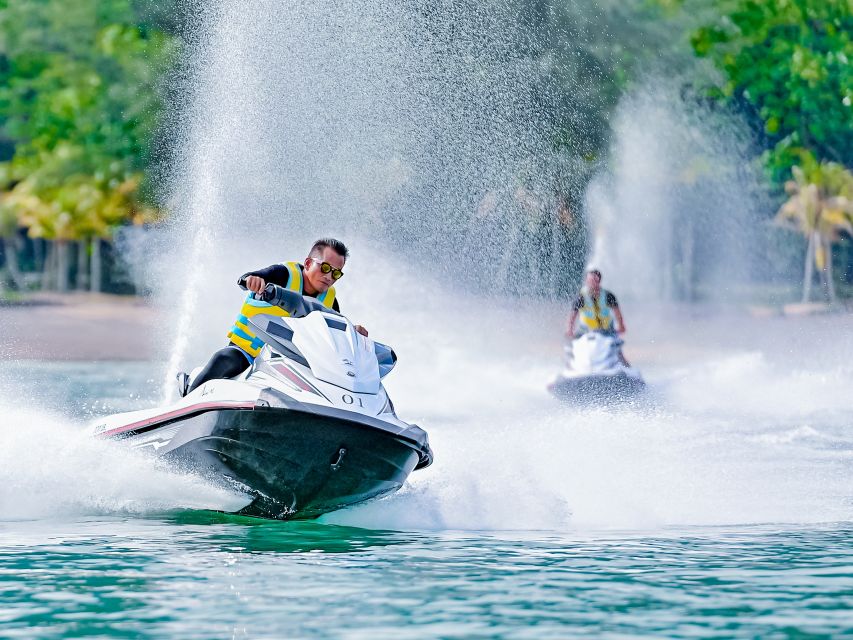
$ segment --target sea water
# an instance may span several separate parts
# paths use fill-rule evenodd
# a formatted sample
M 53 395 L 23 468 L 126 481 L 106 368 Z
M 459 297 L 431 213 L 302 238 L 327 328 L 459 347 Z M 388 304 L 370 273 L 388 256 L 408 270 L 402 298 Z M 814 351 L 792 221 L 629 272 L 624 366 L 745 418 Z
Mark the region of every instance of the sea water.
M 684 528 L 652 534 L 454 531 L 428 532 L 365 529 L 334 525 L 253 521 L 202 512 L 181 511 L 166 515 L 89 517 L 6 523 L 0 532 L 0 628 L 4 637 L 265 638 L 312 637 L 388 638 L 473 637 L 555 638 L 578 637 L 839 637 L 853 632 L 849 609 L 853 606 L 853 549 L 850 525 Z
M 825 340 L 791 333 L 790 349 L 769 350 L 797 325 L 785 320 L 758 322 L 765 341 L 755 336 L 708 346 L 714 335 L 704 327 L 704 350 L 691 352 L 674 331 L 669 346 L 634 353 L 650 384 L 647 393 L 634 402 L 608 407 L 570 407 L 555 401 L 543 388 L 560 363 L 547 334 L 534 338 L 545 316 L 494 309 L 494 328 L 512 320 L 527 340 L 496 342 L 501 329 L 482 330 L 466 317 L 439 316 L 420 340 L 393 312 L 384 320 L 353 304 L 402 356 L 387 382 L 400 414 L 428 430 L 437 457 L 433 467 L 414 473 L 398 494 L 307 522 L 274 522 L 223 515 L 234 498 L 190 476 L 169 470 L 112 444 L 93 442 L 81 433 L 89 416 L 155 404 L 163 363 L 2 363 L 4 393 L 0 472 L 0 635 L 7 637 L 546 637 L 839 637 L 853 632 L 853 444 L 845 317 L 823 325 Z

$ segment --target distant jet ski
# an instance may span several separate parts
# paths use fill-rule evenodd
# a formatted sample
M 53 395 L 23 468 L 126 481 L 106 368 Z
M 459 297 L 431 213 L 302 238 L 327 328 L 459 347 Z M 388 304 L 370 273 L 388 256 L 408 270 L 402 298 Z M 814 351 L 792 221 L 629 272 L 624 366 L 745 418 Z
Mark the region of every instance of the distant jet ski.
M 398 418 L 381 380 L 394 366 L 397 358 L 391 348 L 360 335 L 347 318 L 300 294 L 271 284 L 258 297 L 291 313 L 289 318 L 260 313 L 249 319 L 253 332 L 267 343 L 250 368 L 235 379 L 208 381 L 170 406 L 103 417 L 92 425 L 93 436 L 116 440 L 167 459 L 245 497 L 246 504 L 239 514 L 281 519 L 313 517 L 398 490 L 412 471 L 431 465 L 434 457 L 425 431 Z
M 560 398 L 582 402 L 595 402 L 624 399 L 642 390 L 645 386 L 645 382 L 637 369 L 626 365 L 620 355 L 620 349 L 623 342 L 615 335 L 599 332 L 587 332 L 574 339 L 566 349 L 566 365 L 553 382 L 548 385 L 549 392 Z

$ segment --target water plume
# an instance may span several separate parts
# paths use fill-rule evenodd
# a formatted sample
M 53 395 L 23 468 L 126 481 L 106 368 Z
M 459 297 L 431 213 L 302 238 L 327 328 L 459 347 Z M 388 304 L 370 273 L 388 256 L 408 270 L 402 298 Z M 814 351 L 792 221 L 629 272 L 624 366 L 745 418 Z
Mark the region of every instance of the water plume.
M 213 487 L 196 477 L 179 473 L 160 465 L 154 460 L 116 444 L 94 440 L 83 428 L 60 413 L 23 408 L 7 399 L 0 399 L 0 409 L 3 415 L 3 428 L 0 435 L 0 513 L 3 520 L 38 519 L 103 515 L 141 515 L 183 509 L 239 509 L 246 503 L 243 498 Z
M 195 297 L 198 284 L 209 282 L 236 247 L 252 246 L 254 253 L 301 257 L 310 240 L 326 234 L 369 237 L 385 245 L 386 251 L 473 288 L 488 286 L 510 291 L 556 292 L 566 269 L 553 258 L 576 240 L 560 221 L 560 156 L 551 149 L 554 121 L 548 110 L 545 72 L 538 62 L 523 3 L 458 1 L 419 3 L 375 0 L 320 7 L 311 3 L 240 3 L 228 0 L 206 13 L 188 62 L 188 94 L 176 115 L 178 158 L 168 199 L 176 218 L 170 264 L 183 278 L 161 278 L 156 288 L 163 300 L 176 301 L 177 347 L 169 342 L 167 385 L 186 354 L 194 352 L 192 331 L 206 302 Z M 262 266 L 247 258 L 241 270 Z
M 671 301 L 705 299 L 730 302 L 747 294 L 744 284 L 759 283 L 767 274 L 767 265 L 761 263 L 767 234 L 761 223 L 763 209 L 768 209 L 766 190 L 758 166 L 750 162 L 756 155 L 751 136 L 746 126 L 730 113 L 712 108 L 662 78 L 646 78 L 621 100 L 615 119 L 612 170 L 601 173 L 588 189 L 587 202 L 595 242 L 590 262 L 606 274 L 608 285 L 635 299 Z

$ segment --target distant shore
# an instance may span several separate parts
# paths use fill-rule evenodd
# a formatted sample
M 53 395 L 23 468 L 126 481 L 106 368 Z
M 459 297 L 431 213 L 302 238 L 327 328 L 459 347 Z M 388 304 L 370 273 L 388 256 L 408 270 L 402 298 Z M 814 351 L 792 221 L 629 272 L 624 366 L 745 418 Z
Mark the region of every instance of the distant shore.
M 157 310 L 142 297 L 84 293 L 54 294 L 31 294 L 13 303 L 0 305 L 0 326 L 7 338 L 0 349 L 0 359 L 117 360 L 147 360 L 152 357 L 151 328 L 157 320 Z
M 0 327 L 7 337 L 0 347 L 0 360 L 62 360 L 67 361 L 150 360 L 158 356 L 153 339 L 157 325 L 164 320 L 155 304 L 143 297 L 84 293 L 39 293 L 0 305 Z M 771 351 L 789 347 L 807 334 L 819 335 L 827 342 L 853 334 L 853 314 L 841 307 L 837 313 L 830 313 L 821 305 L 789 305 L 785 307 L 724 307 L 707 304 L 637 304 L 627 301 L 624 305 L 629 332 L 626 336 L 628 355 L 648 364 L 669 364 L 707 350 L 706 344 L 727 345 L 733 348 Z M 516 315 L 515 304 L 508 303 L 502 310 L 493 309 L 505 323 L 515 320 L 523 330 L 543 335 L 535 350 L 545 359 L 559 353 L 569 304 L 541 301 L 534 325 L 527 326 L 531 319 Z M 779 335 L 788 336 L 785 346 L 777 343 Z

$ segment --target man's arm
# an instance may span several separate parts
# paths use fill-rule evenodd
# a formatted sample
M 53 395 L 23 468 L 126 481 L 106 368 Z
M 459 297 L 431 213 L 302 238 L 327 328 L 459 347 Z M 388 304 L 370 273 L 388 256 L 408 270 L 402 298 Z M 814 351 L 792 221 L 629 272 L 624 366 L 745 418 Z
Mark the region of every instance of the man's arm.
M 575 323 L 579 314 L 578 309 L 574 309 L 570 315 L 567 328 L 566 335 L 569 337 L 573 336 L 574 328 Z
M 583 307 L 584 303 L 583 296 L 579 295 L 574 301 L 572 311 L 569 318 L 566 334 L 567 337 L 572 337 L 574 334 L 574 326 L 579 314 L 580 309 Z
M 284 287 L 288 286 L 289 272 L 285 265 L 277 264 L 258 270 L 245 273 L 238 280 L 238 285 L 242 288 L 246 289 L 255 293 L 260 293 L 265 287 L 267 283 L 272 283 Z
M 272 265 L 269 267 L 244 274 L 238 279 L 238 285 L 242 288 L 246 289 L 255 293 L 261 293 L 265 288 L 267 283 L 272 283 L 282 287 L 287 287 L 289 276 L 289 272 L 286 266 L 282 265 Z M 367 330 L 361 325 L 354 326 L 358 332 L 366 337 L 368 334 Z M 332 302 L 332 309 L 340 313 L 340 307 L 337 297 Z
M 624 334 L 626 331 L 625 323 L 616 297 L 612 293 L 608 292 L 606 301 L 607 305 L 611 308 L 617 322 L 617 333 Z
M 626 332 L 626 328 L 624 320 L 621 311 L 621 309 L 617 306 L 613 308 L 614 314 L 618 324 L 617 331 L 619 334 L 623 334 Z

